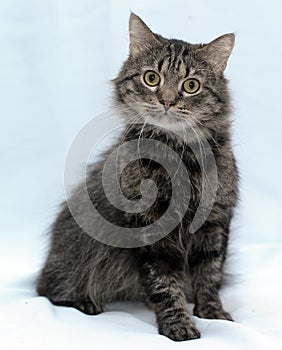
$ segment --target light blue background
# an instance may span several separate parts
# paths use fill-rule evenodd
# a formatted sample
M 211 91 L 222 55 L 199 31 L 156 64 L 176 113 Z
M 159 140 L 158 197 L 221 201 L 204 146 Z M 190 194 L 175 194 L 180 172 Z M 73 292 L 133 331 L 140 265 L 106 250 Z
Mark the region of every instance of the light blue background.
M 234 145 L 241 175 L 241 203 L 234 225 L 234 233 L 241 244 L 281 241 L 281 200 L 282 194 L 281 175 L 282 165 L 281 128 L 282 124 L 281 91 L 282 72 L 281 17 L 282 6 L 280 1 L 186 1 L 182 0 L 166 1 L 96 1 L 92 0 L 69 1 L 65 0 L 33 1 L 8 0 L 0 2 L 0 80 L 1 152 L 0 213 L 1 217 L 0 250 L 2 255 L 16 256 L 20 254 L 37 262 L 43 245 L 42 235 L 47 232 L 59 204 L 64 199 L 63 184 L 64 161 L 71 142 L 82 126 L 94 116 L 108 109 L 111 92 L 110 79 L 115 77 L 128 52 L 128 18 L 131 9 L 142 17 L 153 30 L 167 37 L 177 37 L 192 42 L 206 42 L 226 32 L 236 32 L 236 46 L 226 71 L 234 97 Z
M 281 326 L 281 259 L 282 236 L 281 232 L 282 196 L 281 172 L 282 168 L 282 107 L 281 83 L 282 79 L 282 29 L 281 24 L 282 2 L 278 0 L 227 1 L 223 0 L 147 0 L 139 1 L 117 0 L 0 0 L 0 222 L 0 340 L 5 349 L 112 349 L 174 349 L 179 348 L 241 350 L 276 348 L 271 341 L 278 336 L 282 341 Z M 202 334 L 202 339 L 189 343 L 175 343 L 157 334 L 154 314 L 142 305 L 122 303 L 107 306 L 107 312 L 95 317 L 87 316 L 71 308 L 55 307 L 46 299 L 35 295 L 33 281 L 47 246 L 47 232 L 64 197 L 63 179 L 65 158 L 72 141 L 83 125 L 93 117 L 108 109 L 111 92 L 110 79 L 114 78 L 128 53 L 128 21 L 130 9 L 140 15 L 153 30 L 165 36 L 181 38 L 191 42 L 207 42 L 224 33 L 236 32 L 236 44 L 226 72 L 234 98 L 234 147 L 241 174 L 241 200 L 233 225 L 227 271 L 232 273 L 232 277 L 221 293 L 223 304 L 237 322 L 229 322 L 192 318 Z M 78 175 L 83 167 L 78 160 L 77 171 Z

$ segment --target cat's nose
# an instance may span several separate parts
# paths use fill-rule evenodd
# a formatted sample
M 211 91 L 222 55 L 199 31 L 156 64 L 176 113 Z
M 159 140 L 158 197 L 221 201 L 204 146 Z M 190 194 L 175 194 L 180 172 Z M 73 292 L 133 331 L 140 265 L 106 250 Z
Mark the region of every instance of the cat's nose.
M 172 106 L 176 104 L 176 103 L 175 101 L 165 100 L 159 100 L 159 102 L 163 105 L 164 105 L 165 110 L 167 110 Z

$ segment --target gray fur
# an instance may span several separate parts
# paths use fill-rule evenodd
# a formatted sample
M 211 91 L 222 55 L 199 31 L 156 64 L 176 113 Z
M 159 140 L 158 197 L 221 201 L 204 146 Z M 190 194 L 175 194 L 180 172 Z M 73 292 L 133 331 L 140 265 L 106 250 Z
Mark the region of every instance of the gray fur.
M 52 228 L 49 254 L 37 282 L 37 294 L 48 297 L 54 304 L 75 307 L 88 314 L 102 313 L 104 303 L 119 300 L 134 300 L 146 302 L 155 310 L 159 333 L 177 341 L 198 338 L 200 334 L 193 324 L 186 308 L 187 285 L 192 284 L 192 296 L 195 303 L 194 314 L 200 317 L 232 320 L 231 316 L 223 310 L 218 293 L 223 277 L 222 271 L 228 243 L 229 227 L 238 194 L 238 176 L 231 145 L 230 98 L 226 80 L 222 74 L 234 44 L 234 37 L 231 33 L 221 37 L 207 45 L 192 45 L 180 40 L 169 40 L 152 33 L 140 18 L 132 14 L 130 20 L 130 54 L 114 83 L 114 108 L 123 112 L 125 127 L 123 135 L 89 172 L 87 183 L 91 200 L 105 218 L 118 225 L 128 227 L 136 227 L 152 222 L 162 216 L 166 207 L 162 205 L 170 200 L 170 182 L 164 170 L 153 162 L 146 163 L 134 162 L 126 168 L 121 178 L 121 184 L 125 197 L 133 199 L 138 197 L 141 178 L 151 178 L 161 190 L 155 204 L 148 210 L 140 214 L 123 213 L 112 206 L 105 198 L 101 181 L 101 174 L 106 157 L 119 143 L 144 137 L 161 141 L 176 151 L 181 157 L 189 172 L 191 184 L 191 202 L 183 221 L 169 235 L 154 244 L 132 249 L 119 248 L 106 245 L 92 238 L 77 225 L 65 203 Z M 218 173 L 218 187 L 215 202 L 207 220 L 195 234 L 191 234 L 188 229 L 199 202 L 202 175 L 192 152 L 178 137 L 162 129 L 162 122 L 176 128 L 186 128 L 190 119 L 197 126 L 210 144 L 216 161 Z M 182 90 L 181 82 L 191 77 L 201 82 L 200 92 L 190 96 Z M 147 87 L 142 74 L 149 69 L 158 72 L 162 80 L 157 89 Z M 92 220 L 83 209 L 85 198 L 77 197 L 85 221 Z M 164 113 L 163 101 L 171 103 L 168 113 Z M 131 123 L 138 115 L 140 124 Z M 152 119 L 160 125 L 149 125 Z M 94 227 L 98 231 L 102 233 L 103 227 Z

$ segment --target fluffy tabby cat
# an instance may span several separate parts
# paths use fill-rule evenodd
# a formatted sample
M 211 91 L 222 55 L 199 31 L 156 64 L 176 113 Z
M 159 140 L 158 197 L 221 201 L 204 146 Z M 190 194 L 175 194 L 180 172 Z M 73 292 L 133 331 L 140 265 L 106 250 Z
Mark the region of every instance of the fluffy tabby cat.
M 232 320 L 230 315 L 224 310 L 219 297 L 219 291 L 223 276 L 223 266 L 226 256 L 230 222 L 236 202 L 238 176 L 231 146 L 230 115 L 231 110 L 229 92 L 223 73 L 234 45 L 234 34 L 226 34 L 207 44 L 193 45 L 180 40 L 170 40 L 153 33 L 138 16 L 132 14 L 130 18 L 130 54 L 114 83 L 114 107 L 123 113 L 125 125 L 124 131 L 117 143 L 112 146 L 111 151 L 120 143 L 141 138 L 150 138 L 163 142 L 179 154 L 189 173 L 191 185 L 191 196 L 188 210 L 180 224 L 166 236 L 153 244 L 133 249 L 113 247 L 102 243 L 86 234 L 76 222 L 65 202 L 52 228 L 51 244 L 48 256 L 37 282 L 38 295 L 47 297 L 52 303 L 76 308 L 87 314 L 97 314 L 102 312 L 104 303 L 119 300 L 138 300 L 147 303 L 155 312 L 159 333 L 177 341 L 199 338 L 200 334 L 193 324 L 187 310 L 187 286 L 188 274 L 193 293 L 194 315 L 204 318 Z M 97 162 L 89 173 L 87 183 L 90 198 L 101 214 L 113 223 L 125 227 L 141 227 L 161 217 L 167 208 L 171 193 L 171 184 L 164 169 L 155 161 L 142 160 L 133 162 L 123 171 L 121 179 L 123 193 L 128 198 L 138 200 L 141 179 L 152 179 L 159 189 L 157 198 L 152 207 L 139 214 L 124 213 L 109 203 L 104 194 L 101 177 L 104 162 L 109 153 L 105 152 L 102 161 Z M 198 127 L 210 144 L 218 170 L 218 184 L 215 201 L 207 219 L 194 235 L 188 229 L 199 202 L 202 175 L 201 170 L 190 148 L 172 132 L 168 132 L 162 125 L 171 125 L 175 130 L 190 126 L 192 122 Z M 79 198 L 78 205 L 87 221 L 87 211 L 84 207 L 85 197 Z M 138 123 L 131 123 L 136 116 L 140 118 Z M 104 227 L 93 227 L 98 231 Z

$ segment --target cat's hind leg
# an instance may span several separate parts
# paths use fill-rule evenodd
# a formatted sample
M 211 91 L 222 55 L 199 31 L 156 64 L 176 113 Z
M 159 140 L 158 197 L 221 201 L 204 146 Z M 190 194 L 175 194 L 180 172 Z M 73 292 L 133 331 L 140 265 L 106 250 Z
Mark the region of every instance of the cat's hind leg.
M 62 277 L 58 272 L 54 273 L 52 269 L 44 268 L 37 282 L 37 286 L 36 287 L 38 295 L 47 297 L 54 305 L 59 306 L 73 307 L 86 314 L 91 315 L 95 315 L 104 311 L 101 304 L 94 301 L 88 296 L 86 291 L 83 291 L 80 287 L 77 291 L 77 285 L 71 283 L 69 278 L 67 280 L 65 273 Z
M 53 304 L 57 306 L 63 306 L 76 308 L 78 310 L 88 315 L 95 315 L 99 314 L 103 312 L 102 306 L 98 306 L 93 303 L 89 298 L 88 300 L 78 301 L 64 300 L 60 300 L 52 301 Z

